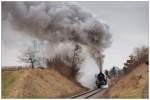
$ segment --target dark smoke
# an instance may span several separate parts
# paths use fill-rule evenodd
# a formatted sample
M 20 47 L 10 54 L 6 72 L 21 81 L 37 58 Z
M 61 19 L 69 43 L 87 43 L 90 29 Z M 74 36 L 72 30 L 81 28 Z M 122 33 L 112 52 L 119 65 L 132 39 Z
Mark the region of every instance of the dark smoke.
M 95 84 L 94 74 L 99 72 L 98 67 L 95 60 L 92 58 L 95 57 L 95 53 L 98 51 L 102 56 L 103 54 L 103 50 L 111 44 L 111 35 L 109 31 L 109 27 L 104 23 L 101 22 L 98 18 L 93 16 L 93 15 L 82 8 L 78 4 L 69 2 L 2 2 L 2 21 L 7 20 L 12 26 L 14 30 L 23 32 L 19 34 L 26 34 L 32 37 L 37 38 L 40 40 L 48 41 L 51 49 L 52 45 L 56 45 L 56 50 L 53 50 L 58 54 L 63 54 L 69 55 L 69 53 L 65 50 L 69 50 L 66 46 L 72 51 L 74 47 L 72 47 L 76 44 L 79 44 L 83 46 L 82 55 L 85 59 L 85 62 L 79 66 L 80 68 L 79 72 L 83 73 L 82 77 L 78 77 L 79 82 L 80 82 L 85 86 L 90 88 L 94 88 L 93 81 Z M 63 50 L 67 52 L 66 53 L 62 53 L 63 49 L 61 48 L 66 48 Z M 60 42 L 62 46 L 59 47 Z M 52 55 L 54 55 L 55 53 L 53 52 Z
M 52 43 L 57 43 L 67 41 L 72 41 L 93 47 L 93 46 L 98 49 L 102 50 L 107 47 L 110 43 L 110 36 L 111 38 L 109 31 L 108 26 L 102 23 L 91 14 L 82 9 L 80 6 L 72 3 L 66 2 L 3 2 L 2 5 L 4 6 L 2 10 L 2 11 L 9 21 L 10 20 L 15 29 L 26 31 L 27 34 L 37 37 L 40 39 L 47 40 Z

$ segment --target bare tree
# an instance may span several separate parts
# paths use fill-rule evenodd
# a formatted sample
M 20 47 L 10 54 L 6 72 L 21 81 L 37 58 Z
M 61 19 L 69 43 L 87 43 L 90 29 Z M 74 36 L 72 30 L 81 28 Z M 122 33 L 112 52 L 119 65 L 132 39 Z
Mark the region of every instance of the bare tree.
M 115 67 L 112 67 L 110 71 L 112 77 L 115 77 L 116 76 L 116 72 Z
M 127 67 L 124 66 L 122 70 L 123 70 L 123 74 L 126 74 L 128 70 Z
M 76 44 L 78 45 L 75 45 L 75 47 L 72 60 L 72 74 L 75 75 L 77 74 L 75 73 L 77 73 L 79 69 L 78 70 L 77 65 L 81 63 L 84 59 L 83 60 L 80 56 L 81 50 L 82 49 L 80 45 Z
M 139 63 L 139 64 L 142 63 L 149 61 L 148 60 L 148 50 L 149 52 L 148 47 L 143 46 L 139 48 L 135 48 L 135 49 L 134 53 L 136 61 L 140 62 Z
M 110 74 L 108 70 L 105 70 L 106 79 L 107 78 L 111 79 L 110 78 Z
M 36 40 L 33 40 L 31 44 L 33 45 L 30 46 L 22 52 L 22 54 L 18 57 L 20 61 L 26 63 L 30 64 L 31 68 L 34 68 L 35 66 L 35 64 L 39 64 L 40 66 L 39 57 L 38 58 L 37 54 L 39 51 L 37 49 L 37 45 L 38 45 Z
M 127 67 L 128 71 L 129 72 L 133 70 L 134 68 L 140 64 L 144 63 L 148 64 L 148 57 L 149 53 L 148 55 L 149 51 L 148 53 L 149 49 L 150 48 L 144 46 L 136 48 L 135 47 L 134 53 L 133 51 L 132 55 L 129 56 L 129 58 L 126 63 L 123 64 Z
M 21 56 L 18 57 L 21 62 L 28 63 L 31 65 L 31 68 L 34 68 L 35 63 L 38 62 L 38 57 L 35 55 L 39 52 L 33 49 L 29 48 L 25 50 L 24 51 Z

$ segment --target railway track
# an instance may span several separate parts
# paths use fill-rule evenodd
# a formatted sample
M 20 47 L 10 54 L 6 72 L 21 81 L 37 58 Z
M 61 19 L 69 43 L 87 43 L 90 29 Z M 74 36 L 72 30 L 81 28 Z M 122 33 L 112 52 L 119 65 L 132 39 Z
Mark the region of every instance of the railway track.
M 91 90 L 81 93 L 82 94 L 78 94 L 76 95 L 71 97 L 71 98 L 76 99 L 89 98 L 95 95 L 104 89 L 93 89 L 95 90 Z

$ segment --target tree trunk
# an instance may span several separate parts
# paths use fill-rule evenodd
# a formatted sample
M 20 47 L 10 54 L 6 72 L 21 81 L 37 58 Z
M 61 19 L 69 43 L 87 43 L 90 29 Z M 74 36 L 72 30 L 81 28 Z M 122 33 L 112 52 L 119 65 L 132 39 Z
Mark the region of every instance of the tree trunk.
M 34 63 L 32 61 L 31 63 L 31 67 L 33 70 L 34 66 Z

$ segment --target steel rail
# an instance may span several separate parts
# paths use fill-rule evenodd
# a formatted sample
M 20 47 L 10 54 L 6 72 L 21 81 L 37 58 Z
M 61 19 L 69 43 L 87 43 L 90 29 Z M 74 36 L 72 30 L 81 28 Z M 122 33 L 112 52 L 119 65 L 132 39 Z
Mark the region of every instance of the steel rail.
M 93 91 L 95 91 L 95 89 L 93 90 L 91 90 L 84 92 L 83 93 L 72 96 L 71 98 L 75 98 L 83 95 L 89 93 Z M 97 89 L 96 88 L 96 90 L 97 90 Z
M 94 93 L 89 95 L 86 97 L 84 98 L 89 98 L 102 91 L 103 89 L 98 90 L 100 91 L 94 92 Z
M 95 90 L 90 90 L 77 95 L 70 97 L 73 98 L 88 98 L 94 95 L 103 90 L 104 89 L 93 89 Z

